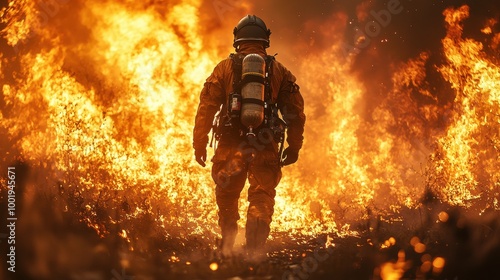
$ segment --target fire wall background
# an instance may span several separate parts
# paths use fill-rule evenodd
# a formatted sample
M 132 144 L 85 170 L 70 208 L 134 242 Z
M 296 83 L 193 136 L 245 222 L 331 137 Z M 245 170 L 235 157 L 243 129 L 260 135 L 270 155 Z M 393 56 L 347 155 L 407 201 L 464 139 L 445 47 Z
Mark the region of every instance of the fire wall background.
M 396 1 L 231 1 L 15 0 L 1 2 L 0 111 L 1 214 L 2 225 L 7 217 L 7 167 L 16 166 L 17 236 L 17 275 L 7 273 L 5 260 L 0 265 L 6 279 L 121 279 L 125 270 L 138 279 L 195 279 L 241 277 L 268 277 L 279 279 L 411 279 L 480 279 L 490 279 L 500 255 L 500 7 L 496 1 Z M 191 146 L 194 121 L 201 87 L 215 65 L 232 51 L 232 30 L 242 16 L 250 13 L 262 17 L 272 31 L 270 52 L 296 75 L 305 101 L 307 119 L 304 144 L 298 164 L 284 168 L 284 177 L 279 186 L 272 229 L 270 261 L 260 266 L 220 263 L 213 253 L 219 235 L 213 183 L 208 169 L 197 166 Z M 8 251 L 3 226 L 0 230 L 2 261 Z M 243 218 L 247 205 L 245 190 L 240 200 L 240 213 Z M 321 261 L 312 257 L 316 249 L 331 257 Z M 303 264 L 309 257 L 317 262 L 316 268 Z M 347 267 L 338 264 L 347 259 Z

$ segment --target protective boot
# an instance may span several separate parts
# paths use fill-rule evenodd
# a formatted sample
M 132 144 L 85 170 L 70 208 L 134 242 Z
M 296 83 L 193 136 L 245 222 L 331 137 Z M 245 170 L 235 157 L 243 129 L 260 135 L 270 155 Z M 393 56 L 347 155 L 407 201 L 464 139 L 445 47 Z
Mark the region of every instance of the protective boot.
M 230 256 L 232 253 L 233 248 L 238 230 L 238 227 L 236 222 L 231 222 L 221 226 L 222 239 L 220 248 L 223 256 Z
M 246 244 L 247 252 L 251 260 L 260 262 L 264 260 L 266 255 L 265 244 L 270 232 L 270 223 L 269 219 L 264 219 L 260 217 L 258 208 L 255 206 L 250 206 L 248 212 L 246 228 Z

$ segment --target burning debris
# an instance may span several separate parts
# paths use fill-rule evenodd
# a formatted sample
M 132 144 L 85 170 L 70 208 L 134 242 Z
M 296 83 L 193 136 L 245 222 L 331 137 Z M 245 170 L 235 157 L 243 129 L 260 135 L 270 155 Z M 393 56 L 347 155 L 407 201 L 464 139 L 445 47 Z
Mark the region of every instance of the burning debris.
M 0 101 L 1 169 L 15 166 L 19 215 L 16 230 L 17 273 L 8 275 L 5 261 L 0 264 L 4 279 L 204 279 L 208 278 L 345 279 L 497 279 L 496 265 L 500 259 L 500 170 L 500 105 L 499 8 L 494 1 L 447 3 L 424 1 L 324 1 L 304 6 L 303 2 L 263 1 L 237 3 L 188 0 L 136 2 L 126 0 L 88 1 L 10 1 L 1 8 Z M 306 101 L 307 124 L 303 151 L 297 165 L 282 169 L 287 175 L 278 188 L 267 261 L 257 264 L 249 262 L 244 255 L 222 260 L 215 251 L 218 236 L 214 189 L 210 176 L 194 163 L 190 140 L 199 91 L 217 61 L 229 54 L 233 24 L 246 13 L 260 14 L 281 37 L 271 37 L 273 48 L 295 73 Z M 7 177 L 0 177 L 1 224 L 6 221 Z M 0 229 L 2 261 L 8 248 Z M 243 197 L 239 202 L 241 214 L 248 205 Z

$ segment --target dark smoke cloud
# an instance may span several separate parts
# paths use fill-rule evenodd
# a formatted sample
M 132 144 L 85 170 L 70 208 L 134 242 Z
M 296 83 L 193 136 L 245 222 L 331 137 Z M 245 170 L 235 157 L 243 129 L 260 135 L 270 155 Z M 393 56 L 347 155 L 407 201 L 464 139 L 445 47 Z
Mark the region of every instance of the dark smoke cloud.
M 318 52 L 334 43 L 323 36 L 324 34 L 308 26 L 310 22 L 324 23 L 330 21 L 333 16 L 340 13 L 347 15 L 347 28 L 336 32 L 343 32 L 345 43 L 354 45 L 357 34 L 356 29 L 364 30 L 369 22 L 374 20 L 370 12 L 376 13 L 382 10 L 386 10 L 389 3 L 394 1 L 399 2 L 403 10 L 401 13 L 392 16 L 387 26 L 382 28 L 379 35 L 372 39 L 370 45 L 362 50 L 354 67 L 356 70 L 373 72 L 371 64 L 381 61 L 403 61 L 416 56 L 421 52 L 431 50 L 435 51 L 439 50 L 441 44 L 440 40 L 445 36 L 445 30 L 443 12 L 447 7 L 458 7 L 462 5 L 469 5 L 471 9 L 471 16 L 466 23 L 465 35 L 481 38 L 480 29 L 484 27 L 485 21 L 490 18 L 499 18 L 500 8 L 497 1 L 492 0 L 486 1 L 458 0 L 441 1 L 425 0 L 403 0 L 335 1 L 293 1 L 281 0 L 279 1 L 253 1 L 253 6 L 250 12 L 258 15 L 264 18 L 273 32 L 272 39 L 273 43 L 285 42 L 289 45 L 297 44 L 309 46 L 299 51 L 306 52 Z M 363 8 L 368 16 L 364 18 L 358 17 Z M 370 52 L 369 49 L 376 49 L 376 52 Z M 366 65 L 371 66 L 365 71 Z M 313 40 L 315 44 L 308 44 Z M 289 50 L 279 50 L 285 52 Z
M 458 7 L 467 4 L 471 9 L 471 16 L 467 23 L 466 35 L 477 35 L 488 18 L 498 18 L 500 14 L 500 7 L 497 2 L 492 0 L 486 1 L 458 0 L 441 1 L 425 0 L 402 0 L 334 1 L 303 1 L 298 0 L 290 1 L 282 0 L 278 1 L 254 1 L 250 12 L 262 17 L 273 31 L 272 41 L 284 41 L 290 44 L 304 44 L 311 40 L 318 41 L 323 43 L 312 46 L 310 51 L 321 51 L 321 47 L 328 47 L 328 38 L 323 42 L 320 37 L 320 32 L 312 32 L 311 28 L 307 29 L 307 24 L 312 21 L 320 23 L 330 20 L 333 14 L 346 13 L 349 25 L 345 30 L 337 30 L 344 33 L 346 43 L 354 44 L 356 27 L 364 31 L 368 22 L 375 20 L 371 13 L 376 13 L 382 10 L 387 10 L 387 6 L 391 3 L 399 3 L 403 11 L 397 15 L 393 15 L 387 26 L 382 28 L 381 32 L 372 41 L 371 48 L 381 48 L 382 55 L 385 52 L 392 54 L 392 58 L 398 60 L 404 60 L 414 56 L 423 50 L 434 49 L 440 46 L 440 40 L 445 34 L 442 12 L 449 7 Z M 360 18 L 359 14 L 364 9 L 368 17 Z M 382 39 L 388 39 L 388 42 L 381 43 Z

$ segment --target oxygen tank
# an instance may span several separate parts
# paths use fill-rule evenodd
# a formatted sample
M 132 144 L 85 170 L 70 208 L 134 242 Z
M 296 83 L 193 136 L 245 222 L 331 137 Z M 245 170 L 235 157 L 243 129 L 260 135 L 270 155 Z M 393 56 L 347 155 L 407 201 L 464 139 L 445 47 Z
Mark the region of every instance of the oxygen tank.
M 242 66 L 242 81 L 245 82 L 241 89 L 242 101 L 242 105 L 240 119 L 242 124 L 249 129 L 248 135 L 251 135 L 255 136 L 253 129 L 259 126 L 264 120 L 264 96 L 265 88 L 264 84 L 265 78 L 265 61 L 259 54 L 249 54 L 243 59 Z

